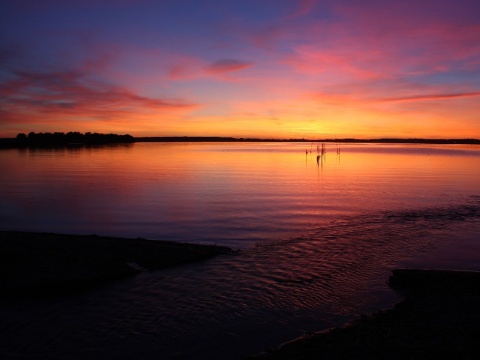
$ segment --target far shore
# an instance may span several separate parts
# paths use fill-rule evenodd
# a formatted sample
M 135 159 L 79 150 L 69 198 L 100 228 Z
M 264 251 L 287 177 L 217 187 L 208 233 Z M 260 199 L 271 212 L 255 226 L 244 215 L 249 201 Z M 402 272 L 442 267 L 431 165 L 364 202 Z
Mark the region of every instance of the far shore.
M 135 137 L 135 142 L 294 142 L 317 143 L 325 142 L 342 143 L 372 143 L 423 144 L 480 144 L 480 139 L 465 138 L 461 139 L 440 139 L 418 138 L 370 138 L 366 139 L 348 138 L 329 138 L 317 139 L 295 138 L 284 139 L 270 138 L 252 138 L 220 137 L 199 137 L 180 136 L 176 137 Z
M 447 145 L 449 144 L 480 145 L 480 139 L 467 138 L 457 139 L 441 139 L 419 138 L 370 138 L 366 139 L 348 138 L 331 138 L 317 139 L 295 138 L 284 139 L 272 138 L 212 137 L 213 136 L 193 137 L 189 136 L 159 137 L 128 137 L 125 142 L 120 136 L 110 141 L 95 140 L 94 142 L 85 142 L 81 141 L 71 142 L 50 142 L 47 140 L 40 142 L 34 142 L 30 143 L 24 140 L 19 140 L 15 138 L 0 138 L 0 149 L 12 149 L 63 148 L 95 147 L 102 146 L 123 145 L 127 146 L 137 142 L 158 142 L 163 143 L 167 142 L 204 143 L 208 142 L 217 143 L 223 142 L 228 143 L 251 142 L 251 143 L 268 142 L 291 143 L 291 142 L 314 143 L 372 143 L 395 144 L 416 144 Z
M 189 263 L 232 252 L 230 248 L 213 245 L 202 245 L 155 240 L 121 238 L 92 235 L 76 235 L 7 231 L 0 231 L 0 300 L 21 298 L 28 299 L 62 294 L 87 290 L 106 283 L 126 278 L 144 271 L 151 271 Z

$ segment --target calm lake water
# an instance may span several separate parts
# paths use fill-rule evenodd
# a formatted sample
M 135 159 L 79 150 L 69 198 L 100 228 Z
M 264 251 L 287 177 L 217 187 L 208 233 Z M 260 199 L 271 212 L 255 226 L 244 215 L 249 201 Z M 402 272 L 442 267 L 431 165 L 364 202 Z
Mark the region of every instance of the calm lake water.
M 327 153 L 317 161 L 317 143 L 137 143 L 128 146 L 50 150 L 0 150 L 0 229 L 107 235 L 221 244 L 240 250 L 237 254 L 222 256 L 208 261 L 159 272 L 148 273 L 77 296 L 0 306 L 0 358 L 203 359 L 238 358 L 273 347 L 306 333 L 341 324 L 362 313 L 390 306 L 400 298 L 385 285 L 391 268 L 406 266 L 480 270 L 480 147 L 471 145 L 365 144 L 326 144 Z

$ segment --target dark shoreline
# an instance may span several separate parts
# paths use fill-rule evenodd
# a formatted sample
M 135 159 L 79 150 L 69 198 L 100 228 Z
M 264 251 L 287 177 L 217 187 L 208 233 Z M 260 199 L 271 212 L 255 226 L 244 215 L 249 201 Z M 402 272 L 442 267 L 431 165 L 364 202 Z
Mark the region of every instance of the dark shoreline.
M 400 269 L 393 271 L 389 281 L 391 287 L 405 295 L 405 299 L 391 309 L 370 315 L 366 315 L 344 327 L 331 329 L 301 337 L 272 350 L 250 357 L 249 359 L 275 360 L 340 359 L 469 359 L 480 358 L 480 272 L 432 270 Z
M 480 272 L 470 271 L 455 271 L 401 269 L 393 271 L 389 281 L 392 288 L 405 295 L 405 299 L 391 309 L 362 317 L 343 327 L 310 334 L 258 355 L 253 355 L 250 359 L 424 359 L 467 359 L 480 358 Z M 52 297 L 81 292 L 146 271 L 150 271 L 200 261 L 217 255 L 233 253 L 231 249 L 225 247 L 152 240 L 108 237 L 93 235 L 74 235 L 4 231 L 0 231 L 0 301 L 33 301 L 39 298 Z
M 246 138 L 224 137 L 192 137 L 186 136 L 182 137 L 135 137 L 135 142 L 294 142 L 317 143 L 321 142 L 334 143 L 376 143 L 411 144 L 480 144 L 480 139 L 467 138 L 457 139 L 439 139 L 417 138 L 373 138 L 367 139 L 345 138 L 306 139 L 304 138 L 277 139 L 273 138 Z
M 128 141 L 116 141 L 102 142 L 103 141 L 89 142 L 61 143 L 50 142 L 34 143 L 19 142 L 14 138 L 0 138 L 0 149 L 53 149 L 62 148 L 73 149 L 86 147 L 120 146 L 118 145 L 128 146 L 137 142 L 189 142 L 194 143 L 217 142 L 235 143 L 244 142 L 258 143 L 261 142 L 273 142 L 286 143 L 291 142 L 314 143 L 370 143 L 395 144 L 417 144 L 446 145 L 450 144 L 469 145 L 480 145 L 480 139 L 472 139 L 468 138 L 458 139 L 439 139 L 417 138 L 408 138 L 404 139 L 398 138 L 373 138 L 367 139 L 345 138 L 308 139 L 302 138 L 298 139 L 294 138 L 288 139 L 262 138 L 246 138 L 224 137 L 198 137 L 180 136 L 178 137 L 133 137 L 128 139 Z
M 135 275 L 143 271 L 150 271 L 200 261 L 215 256 L 232 252 L 230 248 L 213 245 L 202 245 L 155 240 L 121 238 L 92 235 L 75 235 L 6 231 L 0 231 L 0 300 L 31 299 L 84 291 L 109 282 Z

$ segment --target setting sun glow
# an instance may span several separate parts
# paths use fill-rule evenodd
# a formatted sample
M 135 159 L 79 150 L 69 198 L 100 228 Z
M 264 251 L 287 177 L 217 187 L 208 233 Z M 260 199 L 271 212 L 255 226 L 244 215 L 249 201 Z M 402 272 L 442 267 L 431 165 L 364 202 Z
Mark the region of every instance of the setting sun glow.
M 413 1 L 318 1 L 314 0 L 202 1 L 110 1 L 57 1 L 35 2 L 22 0 L 0 4 L 0 137 L 13 137 L 20 132 L 82 131 L 128 133 L 134 136 L 223 136 L 265 138 L 319 138 L 346 137 L 369 138 L 388 137 L 411 138 L 480 138 L 480 2 L 467 0 Z

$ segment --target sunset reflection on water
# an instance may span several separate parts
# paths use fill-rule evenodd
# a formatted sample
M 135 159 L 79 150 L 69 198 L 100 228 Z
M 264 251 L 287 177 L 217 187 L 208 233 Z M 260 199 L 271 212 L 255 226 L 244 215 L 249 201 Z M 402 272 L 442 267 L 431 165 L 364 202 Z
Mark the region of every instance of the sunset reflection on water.
M 130 146 L 50 150 L 2 151 L 0 158 L 4 171 L 0 179 L 3 188 L 0 227 L 11 229 L 129 236 L 203 242 L 221 242 L 231 246 L 244 247 L 262 241 L 293 236 L 343 216 L 381 210 L 409 208 L 447 204 L 480 192 L 478 181 L 480 177 L 480 148 L 473 146 L 447 145 L 325 144 L 327 152 L 317 160 L 317 143 L 281 143 L 137 143 Z
M 16 304 L 0 308 L 6 349 L 23 349 L 23 344 L 36 339 L 19 358 L 30 358 L 31 353 L 51 354 L 56 358 L 72 358 L 108 350 L 111 357 L 128 359 L 136 357 L 140 348 L 144 358 L 187 359 L 222 359 L 231 357 L 234 348 L 239 358 L 273 347 L 305 333 L 343 324 L 359 315 L 391 306 L 400 298 L 385 283 L 392 268 L 406 266 L 480 270 L 478 235 L 480 228 L 480 147 L 365 144 L 327 144 L 327 153 L 317 161 L 316 144 L 294 143 L 138 143 L 128 147 L 67 150 L 9 151 L 0 152 L 0 165 L 6 170 L 0 176 L 0 227 L 4 229 L 129 236 L 223 244 L 240 250 L 204 262 L 155 272 L 145 272 L 128 280 L 117 282 L 82 295 L 35 303 Z

